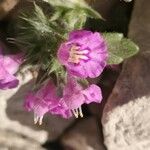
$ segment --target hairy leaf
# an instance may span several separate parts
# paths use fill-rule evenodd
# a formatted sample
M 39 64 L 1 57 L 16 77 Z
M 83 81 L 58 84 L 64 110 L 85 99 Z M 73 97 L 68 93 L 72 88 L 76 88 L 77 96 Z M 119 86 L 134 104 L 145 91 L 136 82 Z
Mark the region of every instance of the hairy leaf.
M 74 10 L 76 9 L 84 11 L 84 13 L 85 13 L 87 17 L 96 18 L 102 19 L 102 16 L 88 5 L 84 0 L 42 0 L 48 3 L 54 7 L 61 9 L 63 8 L 64 10 L 69 9 L 74 9 Z M 78 14 L 80 14 L 79 12 Z
M 108 51 L 109 55 L 108 64 L 117 64 L 121 63 L 124 59 L 128 58 L 136 54 L 139 50 L 138 46 L 133 42 L 129 39 L 123 37 L 123 34 L 117 33 L 104 33 L 103 35 L 106 41 L 108 47 Z

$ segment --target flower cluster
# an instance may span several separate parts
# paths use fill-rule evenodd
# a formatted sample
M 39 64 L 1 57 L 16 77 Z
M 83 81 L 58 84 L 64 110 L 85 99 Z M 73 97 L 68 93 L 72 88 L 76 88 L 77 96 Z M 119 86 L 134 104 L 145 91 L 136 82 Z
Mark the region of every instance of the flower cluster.
M 117 64 L 121 63 L 125 59 L 135 55 L 139 50 L 138 46 L 129 39 L 125 38 L 122 33 L 104 33 L 94 32 L 82 29 L 84 26 L 88 17 L 98 19 L 102 19 L 101 15 L 90 7 L 86 2 L 86 0 L 59 0 L 55 1 L 51 0 L 44 0 L 37 4 L 34 1 L 32 9 L 34 8 L 32 15 L 25 11 L 21 17 L 14 22 L 14 27 L 13 26 L 14 33 L 9 36 L 13 35 L 16 37 L 7 38 L 8 42 L 14 43 L 16 47 L 23 50 L 23 53 L 14 55 L 8 55 L 0 47 L 0 90 L 11 89 L 17 87 L 19 81 L 16 76 L 18 72 L 23 70 L 24 74 L 26 70 L 31 72 L 33 77 L 36 77 L 36 81 L 33 89 L 27 93 L 25 97 L 24 108 L 28 111 L 32 111 L 34 114 L 34 123 L 42 124 L 43 117 L 47 113 L 60 116 L 64 118 L 77 117 L 83 117 L 82 106 L 84 104 L 89 104 L 93 102 L 98 103 L 102 102 L 102 95 L 101 88 L 95 84 L 90 83 L 89 78 L 95 78 L 101 75 L 105 67 L 110 67 L 115 69 Z M 123 0 L 129 3 L 130 0 Z M 54 9 L 48 9 L 49 6 Z M 26 68 L 21 69 L 24 65 Z M 17 25 L 15 25 L 16 21 Z
M 25 105 L 24 103 L 25 108 L 29 111 L 34 111 L 34 122 L 37 123 L 42 124 L 42 120 L 45 113 L 49 113 L 61 116 L 65 118 L 69 118 L 73 116 L 73 114 L 76 118 L 80 117 L 78 116 L 83 117 L 82 108 L 80 107 L 84 104 L 88 104 L 92 102 L 100 103 L 102 99 L 102 95 L 100 87 L 94 84 L 88 85 L 90 84 L 82 84 L 78 81 L 87 78 L 94 78 L 99 76 L 102 72 L 106 65 L 106 61 L 108 56 L 106 43 L 100 33 L 96 32 L 94 33 L 90 31 L 82 30 L 78 30 L 70 33 L 68 40 L 61 44 L 58 50 L 57 55 L 58 61 L 66 68 L 67 76 L 66 84 L 63 85 L 63 90 L 59 91 L 60 89 L 54 85 L 53 81 L 49 81 L 42 86 L 38 91 L 28 93 L 25 99 Z
M 24 107 L 29 111 L 33 110 L 34 112 L 34 121 L 35 123 L 39 122 L 39 124 L 42 124 L 42 120 L 45 113 L 49 112 L 53 114 L 61 115 L 62 117 L 67 118 L 71 116 L 71 114 L 70 112 L 65 105 L 66 104 L 62 104 L 62 102 L 60 100 L 59 96 L 57 96 L 56 86 L 51 82 L 50 81 L 47 83 L 40 89 L 35 93 L 33 92 L 31 92 L 27 94 L 25 100 L 26 98 L 25 104 L 24 102 Z
M 82 30 L 78 30 L 70 33 L 67 41 L 63 42 L 60 46 L 57 52 L 57 58 L 59 63 L 63 66 L 62 68 L 66 70 L 66 75 L 63 82 L 62 86 L 58 85 L 56 86 L 53 81 L 47 81 L 36 91 L 31 91 L 26 95 L 25 100 L 24 106 L 27 111 L 34 111 L 34 122 L 37 123 L 42 124 L 43 117 L 46 113 L 50 113 L 55 115 L 59 115 L 64 118 L 69 118 L 73 116 L 73 114 L 76 118 L 80 117 L 78 116 L 83 117 L 82 108 L 81 108 L 83 104 L 88 104 L 93 102 L 100 103 L 102 99 L 102 95 L 100 87 L 94 84 L 90 84 L 87 82 L 81 82 L 89 78 L 94 78 L 99 76 L 102 72 L 106 65 L 106 61 L 108 56 L 106 43 L 100 33 L 96 32 L 94 33 L 90 31 Z M 15 75 L 23 59 L 21 54 L 13 55 L 3 55 L 2 50 L 0 50 L 0 89 L 6 89 L 13 88 L 17 86 L 19 82 Z

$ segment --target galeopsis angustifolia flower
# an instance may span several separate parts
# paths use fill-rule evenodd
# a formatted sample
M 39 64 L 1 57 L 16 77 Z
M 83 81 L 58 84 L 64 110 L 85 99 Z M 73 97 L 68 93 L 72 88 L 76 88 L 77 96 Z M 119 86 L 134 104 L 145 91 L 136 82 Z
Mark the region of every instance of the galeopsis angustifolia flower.
M 26 95 L 25 100 L 24 106 L 26 110 L 35 112 L 34 113 L 34 122 L 35 124 L 39 122 L 40 126 L 42 123 L 43 117 L 46 113 L 57 114 L 55 115 L 60 115 L 65 118 L 69 118 L 71 115 L 71 114 L 69 110 L 66 106 L 64 106 L 65 104 L 60 103 L 60 99 L 58 95 L 57 97 L 57 93 L 55 85 L 51 82 L 50 81 L 43 86 L 36 92 L 30 92 Z
M 60 45 L 59 49 L 57 54 L 59 62 L 67 68 L 67 71 L 73 75 L 82 78 L 88 78 L 86 77 L 94 78 L 99 76 L 102 72 L 106 65 L 107 57 L 108 57 L 107 46 L 104 39 L 100 33 L 96 32 L 92 33 L 94 32 L 83 30 L 78 30 L 76 31 L 70 32 L 68 40 Z
M 68 77 L 68 81 L 65 87 L 63 92 L 63 96 L 62 101 L 67 105 L 68 109 L 70 109 L 77 119 L 79 115 L 80 116 L 83 117 L 82 108 L 80 107 L 84 104 L 89 104 L 93 102 L 100 103 L 102 99 L 102 95 L 100 87 L 94 84 L 90 85 L 89 86 L 85 88 L 78 83 L 76 79 L 70 76 Z

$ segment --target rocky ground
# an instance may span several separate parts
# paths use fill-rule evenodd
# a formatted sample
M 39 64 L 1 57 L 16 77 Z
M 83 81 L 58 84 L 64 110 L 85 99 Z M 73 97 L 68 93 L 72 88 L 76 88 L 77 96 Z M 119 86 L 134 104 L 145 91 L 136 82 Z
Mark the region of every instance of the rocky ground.
M 123 63 L 122 68 L 119 65 L 117 70 L 112 70 L 107 68 L 101 78 L 96 81 L 102 88 L 104 97 L 103 102 L 99 105 L 92 104 L 84 107 L 85 118 L 76 120 L 75 119 L 65 120 L 61 118 L 47 115 L 44 119 L 42 126 L 33 125 L 33 114 L 24 111 L 22 106 L 24 94 L 33 86 L 34 80 L 30 72 L 26 73 L 25 76 L 18 75 L 21 81 L 20 86 L 16 89 L 4 91 L 0 91 L 0 150 L 42 150 L 46 149 L 53 150 L 126 150 L 150 150 L 150 102 L 149 104 L 150 96 L 150 75 L 149 71 L 150 67 L 150 40 L 150 21 L 149 17 L 150 11 L 150 1 L 139 0 L 135 0 L 132 15 L 130 19 L 130 12 L 133 4 L 127 4 L 121 1 L 112 0 L 109 4 L 107 0 L 101 1 L 96 0 L 92 5 L 103 14 L 104 17 L 108 19 L 108 24 L 104 25 L 106 30 L 110 31 L 110 30 L 123 32 L 140 46 L 140 50 L 139 54 L 127 60 Z M 7 21 L 8 22 L 15 10 L 15 5 L 17 8 L 24 3 L 20 1 L 19 5 L 16 5 L 20 0 L 2 0 L 0 3 L 0 25 Z M 125 17 L 118 18 L 114 17 L 120 7 Z M 118 26 L 119 19 L 125 25 L 122 27 Z M 4 30 L 0 29 L 0 38 L 3 34 Z M 5 45 L 3 39 L 1 39 L 0 45 Z M 130 21 L 129 28 L 126 24 Z
M 150 7 L 150 2 L 142 0 L 136 0 L 135 3 L 129 28 L 128 36 L 132 39 L 139 45 L 140 49 L 139 54 L 134 57 L 130 59 L 125 61 L 122 68 L 122 71 L 112 92 L 105 106 L 102 119 L 103 125 L 104 142 L 108 150 L 150 150 L 150 119 L 149 121 L 150 111 L 149 107 L 150 105 L 150 72 L 149 73 L 150 65 L 150 21 L 149 16 L 150 12 L 149 5 Z

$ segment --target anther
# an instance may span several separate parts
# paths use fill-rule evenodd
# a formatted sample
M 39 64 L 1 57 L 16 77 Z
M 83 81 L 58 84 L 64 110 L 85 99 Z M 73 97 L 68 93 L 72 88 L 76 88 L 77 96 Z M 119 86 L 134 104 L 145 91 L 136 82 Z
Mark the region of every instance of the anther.
M 88 60 L 88 57 L 85 55 L 89 53 L 89 51 L 87 50 L 83 50 L 79 51 L 78 48 L 79 47 L 73 46 L 72 46 L 70 50 L 70 55 L 68 61 L 68 62 L 72 62 L 77 64 L 78 63 L 80 62 L 80 59 L 84 60 Z

